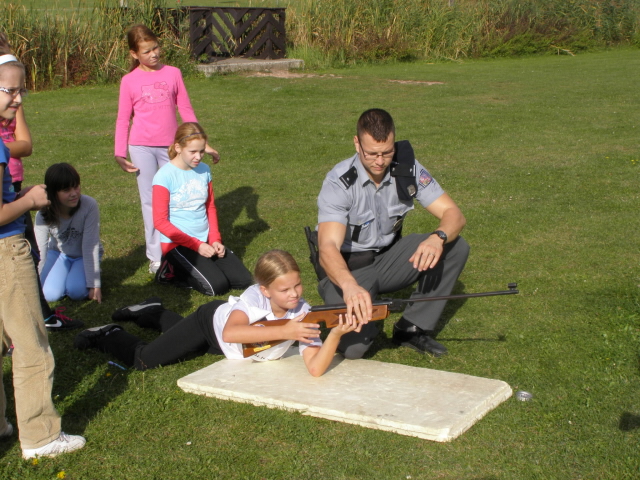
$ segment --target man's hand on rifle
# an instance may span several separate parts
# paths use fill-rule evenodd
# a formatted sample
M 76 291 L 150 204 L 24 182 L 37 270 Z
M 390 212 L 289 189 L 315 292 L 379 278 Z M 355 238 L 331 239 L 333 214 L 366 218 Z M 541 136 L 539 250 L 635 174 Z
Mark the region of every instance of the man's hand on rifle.
M 356 317 L 360 324 L 367 324 L 372 319 L 372 302 L 370 293 L 359 285 L 355 281 L 342 287 L 343 293 L 343 298 L 347 308 L 347 318 Z
M 300 342 L 310 344 L 312 341 L 320 336 L 319 324 L 304 323 L 300 321 L 305 317 L 306 313 L 304 313 L 290 320 L 287 324 L 283 326 L 286 340 L 295 340 Z

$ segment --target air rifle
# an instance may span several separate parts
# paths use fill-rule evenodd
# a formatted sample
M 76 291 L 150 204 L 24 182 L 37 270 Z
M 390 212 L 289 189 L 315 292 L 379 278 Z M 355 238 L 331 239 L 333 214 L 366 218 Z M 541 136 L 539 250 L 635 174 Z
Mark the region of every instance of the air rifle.
M 518 294 L 517 283 L 508 283 L 508 290 L 500 291 L 473 293 L 411 299 L 380 299 L 372 303 L 372 321 L 383 320 L 387 318 L 391 312 L 402 311 L 406 305 L 419 302 L 464 299 L 469 298 Z M 306 323 L 324 323 L 327 329 L 333 328 L 339 324 L 339 315 L 346 315 L 347 309 L 345 304 L 313 306 L 304 318 L 300 321 Z M 287 340 L 274 340 L 264 342 L 243 344 L 243 356 L 246 358 L 277 345 Z M 252 326 L 280 326 L 286 324 L 291 319 L 279 319 L 277 320 L 261 320 L 253 323 Z

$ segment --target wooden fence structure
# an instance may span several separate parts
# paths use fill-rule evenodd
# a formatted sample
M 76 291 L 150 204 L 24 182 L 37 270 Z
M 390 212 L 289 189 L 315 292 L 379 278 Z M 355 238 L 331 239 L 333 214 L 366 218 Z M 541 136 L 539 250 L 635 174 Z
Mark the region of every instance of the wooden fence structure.
M 238 57 L 264 59 L 274 59 L 285 58 L 286 52 L 285 8 L 251 8 L 229 7 L 181 7 L 174 9 L 166 9 L 164 13 L 173 29 L 182 29 L 188 21 L 190 45 L 194 56 L 200 62 L 211 62 L 221 58 Z

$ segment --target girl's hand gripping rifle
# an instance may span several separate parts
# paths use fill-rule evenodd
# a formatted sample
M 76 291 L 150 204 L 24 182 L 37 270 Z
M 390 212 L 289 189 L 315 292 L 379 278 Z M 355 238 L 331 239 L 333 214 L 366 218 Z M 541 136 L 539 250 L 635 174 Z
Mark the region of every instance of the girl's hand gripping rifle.
M 383 320 L 387 318 L 391 312 L 402 311 L 405 306 L 416 302 L 463 299 L 470 298 L 503 295 L 518 294 L 517 283 L 508 283 L 508 290 L 503 291 L 485 292 L 410 299 L 383 299 L 373 302 L 372 321 Z M 339 325 L 339 315 L 346 315 L 347 309 L 345 304 L 313 306 L 301 322 L 308 323 L 325 323 L 325 327 L 329 329 Z M 246 359 L 258 352 L 266 350 L 287 340 L 274 340 L 266 342 L 243 344 L 243 354 Z M 290 321 L 289 319 L 281 319 L 277 320 L 263 320 L 253 323 L 254 326 L 278 326 L 283 325 Z

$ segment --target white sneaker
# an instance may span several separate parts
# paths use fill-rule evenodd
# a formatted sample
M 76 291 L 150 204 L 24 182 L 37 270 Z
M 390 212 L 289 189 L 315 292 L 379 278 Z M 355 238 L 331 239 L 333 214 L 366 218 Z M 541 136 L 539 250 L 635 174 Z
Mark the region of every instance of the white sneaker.
M 157 261 L 159 262 L 150 261 L 149 266 L 149 273 L 152 274 L 156 274 L 156 273 L 160 267 L 161 263 L 161 262 Z
M 68 453 L 80 449 L 85 445 L 86 441 L 84 437 L 76 435 L 69 435 L 61 432 L 59 437 L 55 440 L 41 447 L 33 449 L 22 449 L 22 455 L 24 459 L 30 459 L 38 457 L 54 457 L 62 453 Z

